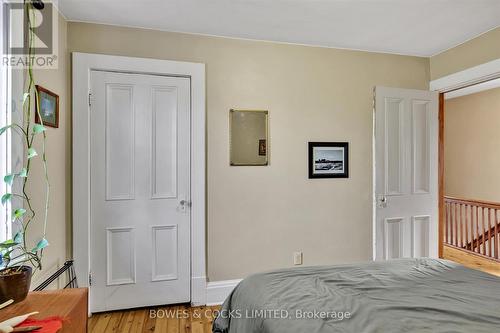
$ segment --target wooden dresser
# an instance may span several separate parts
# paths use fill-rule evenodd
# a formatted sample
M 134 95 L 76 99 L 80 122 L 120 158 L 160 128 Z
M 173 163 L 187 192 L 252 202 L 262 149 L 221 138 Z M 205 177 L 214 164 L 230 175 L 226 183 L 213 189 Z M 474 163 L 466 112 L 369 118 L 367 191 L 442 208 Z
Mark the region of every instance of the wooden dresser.
M 0 322 L 12 317 L 35 311 L 39 311 L 40 313 L 29 318 L 41 319 L 53 316 L 58 316 L 65 319 L 60 333 L 82 333 L 87 332 L 88 306 L 88 290 L 85 288 L 78 288 L 76 289 L 71 289 L 44 291 L 34 292 L 30 292 L 27 298 L 22 302 L 12 305 L 0 310 Z

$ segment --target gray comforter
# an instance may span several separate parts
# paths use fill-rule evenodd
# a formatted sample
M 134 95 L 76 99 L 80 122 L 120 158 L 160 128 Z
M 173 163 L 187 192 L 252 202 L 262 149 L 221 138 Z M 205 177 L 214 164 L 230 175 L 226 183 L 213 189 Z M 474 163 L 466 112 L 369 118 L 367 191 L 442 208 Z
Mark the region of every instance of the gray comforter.
M 372 332 L 388 333 L 393 332 L 500 332 L 500 278 L 478 271 L 469 269 L 450 261 L 431 259 L 404 259 L 385 262 L 374 262 L 361 264 L 285 269 L 253 275 L 243 280 L 233 291 L 224 303 L 221 311 L 213 326 L 213 332 L 246 333 L 282 333 L 345 332 L 355 333 Z

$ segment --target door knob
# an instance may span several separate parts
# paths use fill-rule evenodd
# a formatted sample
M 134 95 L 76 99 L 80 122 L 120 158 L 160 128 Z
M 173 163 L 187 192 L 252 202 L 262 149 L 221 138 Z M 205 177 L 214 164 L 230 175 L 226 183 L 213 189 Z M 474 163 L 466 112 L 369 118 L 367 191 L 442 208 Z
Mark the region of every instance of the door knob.
M 185 211 L 186 209 L 186 207 L 190 207 L 191 206 L 191 202 L 189 200 L 181 199 L 180 202 L 179 201 L 181 211 Z
M 380 208 L 384 208 L 387 207 L 387 200 L 386 196 L 383 195 L 379 197 L 379 206 Z
M 182 199 L 180 202 L 180 205 L 183 206 L 190 206 L 190 202 L 187 200 Z

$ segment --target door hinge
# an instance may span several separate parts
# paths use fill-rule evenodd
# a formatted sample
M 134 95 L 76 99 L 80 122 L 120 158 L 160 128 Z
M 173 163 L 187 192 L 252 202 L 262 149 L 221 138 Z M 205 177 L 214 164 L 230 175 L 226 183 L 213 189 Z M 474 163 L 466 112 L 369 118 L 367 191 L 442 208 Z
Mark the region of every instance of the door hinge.
M 92 275 L 90 271 L 89 273 L 89 277 L 88 275 L 89 281 L 89 286 L 92 286 Z
M 93 101 L 91 101 L 92 95 L 89 91 L 88 98 L 88 102 L 89 108 L 91 106 L 91 102 Z

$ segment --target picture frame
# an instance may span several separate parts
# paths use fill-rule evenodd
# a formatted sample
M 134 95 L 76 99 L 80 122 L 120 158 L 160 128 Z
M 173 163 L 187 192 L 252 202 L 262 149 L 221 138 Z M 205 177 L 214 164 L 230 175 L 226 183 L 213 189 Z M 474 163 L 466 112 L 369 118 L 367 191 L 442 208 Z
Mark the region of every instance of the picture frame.
M 309 179 L 322 178 L 349 178 L 349 146 L 348 142 L 309 142 L 308 147 L 308 161 Z
M 229 162 L 230 166 L 265 166 L 269 165 L 269 110 L 229 109 Z
M 59 96 L 51 91 L 41 86 L 36 85 L 38 100 L 35 106 L 35 122 L 39 124 L 43 121 L 43 125 L 55 128 L 59 128 Z M 40 116 L 43 119 L 40 122 Z M 38 110 L 38 106 L 40 106 L 40 110 Z

